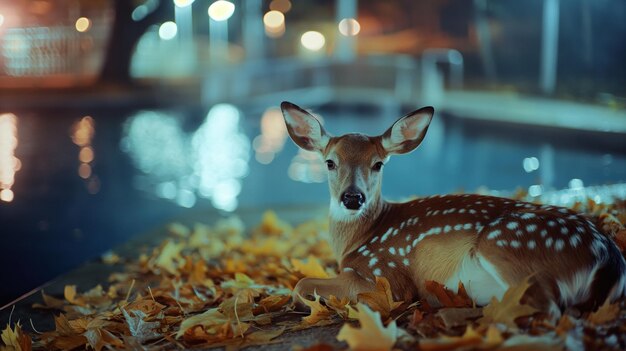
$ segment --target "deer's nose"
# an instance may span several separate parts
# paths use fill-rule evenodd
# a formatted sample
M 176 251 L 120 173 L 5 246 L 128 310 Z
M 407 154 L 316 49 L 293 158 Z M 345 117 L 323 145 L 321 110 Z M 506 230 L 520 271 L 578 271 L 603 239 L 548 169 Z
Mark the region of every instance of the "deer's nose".
M 352 189 L 348 188 L 341 196 L 341 200 L 344 205 L 347 209 L 353 210 L 357 210 L 364 204 L 365 200 L 365 195 L 361 192 L 356 189 Z

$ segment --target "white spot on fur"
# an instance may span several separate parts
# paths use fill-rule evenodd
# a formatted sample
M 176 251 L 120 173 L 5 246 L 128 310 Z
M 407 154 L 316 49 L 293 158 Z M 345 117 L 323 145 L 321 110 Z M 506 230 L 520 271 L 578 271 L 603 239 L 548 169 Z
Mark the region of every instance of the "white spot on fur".
M 374 257 L 370 259 L 368 265 L 370 268 L 374 266 L 378 261 L 378 258 Z
M 419 238 L 417 238 L 413 240 L 412 245 L 414 247 L 416 246 L 419 241 Z
M 391 247 L 387 250 L 391 253 L 389 254 L 395 255 L 396 253 L 396 251 L 394 247 Z
M 537 225 L 535 224 L 530 224 L 526 226 L 526 231 L 530 233 L 534 232 L 537 228 Z
M 412 248 L 411 245 L 407 245 L 405 249 L 406 251 L 407 256 L 410 252 Z
M 514 248 L 518 248 L 522 245 L 521 244 L 520 242 L 516 240 L 512 240 L 510 244 L 511 247 Z
M 583 234 L 585 231 L 584 227 L 580 226 L 579 227 L 578 225 L 576 229 L 578 233 Z
M 531 240 L 527 242 L 527 245 L 528 249 L 532 249 L 531 250 L 535 248 L 536 246 L 536 242 L 533 240 Z
M 462 224 L 457 224 L 454 226 L 454 230 L 458 231 L 459 230 L 462 228 Z
M 404 258 L 403 261 L 402 261 L 405 266 L 409 266 L 409 260 L 406 258 Z
M 380 268 L 377 268 L 373 270 L 373 274 L 376 276 L 381 276 L 382 273 Z
M 372 243 L 372 244 L 376 242 L 379 238 L 379 236 L 375 236 L 371 239 L 370 243 Z
M 399 230 L 398 229 L 394 229 L 393 233 L 392 231 L 392 236 L 396 236 L 399 232 Z
M 574 305 L 586 301 L 589 297 L 591 287 L 595 278 L 596 272 L 600 266 L 600 264 L 596 264 L 591 268 L 582 269 L 569 276 L 569 279 L 563 280 L 557 280 L 556 282 L 559 293 L 561 303 L 565 305 Z
M 392 227 L 390 228 L 389 228 L 387 232 L 385 232 L 381 238 L 381 244 L 385 242 L 389 237 L 393 231 L 395 229 Z
M 444 232 L 447 233 L 453 228 L 449 225 L 446 225 L 444 228 Z
M 565 208 L 561 208 L 557 211 L 561 212 L 559 213 L 568 214 L 569 212 L 570 211 Z
M 599 258 L 605 256 L 607 251 L 607 247 L 606 246 L 602 241 L 598 240 L 593 240 L 591 245 L 591 249 L 595 257 Z
M 389 261 L 388 264 L 389 267 L 394 268 L 396 267 L 396 263 L 392 261 Z
M 577 247 L 580 242 L 581 244 L 581 236 L 578 234 L 571 236 L 569 241 L 571 246 L 573 247 Z
M 469 213 L 472 214 L 476 214 L 477 212 L 477 211 L 473 209 L 469 209 Z
M 463 225 L 463 229 L 467 230 L 471 229 L 473 225 L 471 223 L 467 223 Z
M 549 237 L 551 238 L 546 239 L 545 244 L 546 248 L 550 248 L 552 246 L 553 242 L 553 238 Z
M 357 252 L 361 252 L 365 250 L 366 249 L 366 245 L 362 245 L 357 251 Z
M 569 231 L 567 227 L 561 227 L 560 232 L 562 233 L 560 234 L 566 235 L 570 232 Z
M 508 242 L 505 240 L 498 240 L 496 243 L 496 245 L 500 247 L 504 247 L 508 245 Z
M 555 227 L 556 226 L 556 222 L 552 220 L 548 220 L 550 221 L 547 221 L 547 225 L 551 227 Z
M 511 230 L 513 230 L 517 228 L 518 228 L 519 224 L 516 222 L 510 222 L 508 223 L 507 223 L 506 227 Z
M 496 238 L 496 237 L 500 236 L 502 232 L 499 230 L 494 230 L 488 234 L 487 239 L 491 240 Z
M 400 256 L 405 256 L 405 253 L 404 248 L 398 248 L 398 252 Z
M 537 216 L 533 213 L 525 213 L 521 215 L 520 218 L 526 220 L 531 219 L 536 217 Z
M 564 245 L 564 241 L 561 239 L 557 239 L 555 242 L 554 247 L 556 251 L 561 251 L 563 249 Z
M 368 250 L 364 250 L 362 253 L 363 256 L 368 256 L 370 253 L 370 251 Z
M 466 209 L 462 208 L 461 210 L 460 208 L 458 212 L 461 214 L 466 212 Z
M 411 234 L 407 234 L 405 238 L 405 239 L 407 242 L 410 241 L 411 237 L 412 237 Z
M 547 231 L 546 229 L 542 229 L 540 233 L 541 237 L 545 238 L 546 237 L 548 232 Z
M 353 268 L 349 267 L 344 267 L 342 271 L 345 272 L 353 272 L 354 270 Z
M 486 214 L 489 212 L 485 209 L 481 209 L 481 213 Z

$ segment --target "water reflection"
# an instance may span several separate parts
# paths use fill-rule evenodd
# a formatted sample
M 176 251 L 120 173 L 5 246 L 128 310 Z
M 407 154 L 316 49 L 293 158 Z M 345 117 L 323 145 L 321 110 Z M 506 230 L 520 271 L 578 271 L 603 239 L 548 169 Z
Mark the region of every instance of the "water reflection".
M 198 197 L 210 199 L 213 206 L 223 211 L 234 211 L 238 205 L 237 198 L 241 190 L 241 179 L 248 174 L 248 163 L 250 156 L 250 141 L 240 128 L 240 111 L 230 104 L 219 104 L 213 106 L 198 129 L 191 134 L 183 133 L 179 120 L 170 114 L 147 111 L 140 112 L 129 119 L 125 125 L 121 148 L 129 154 L 135 166 L 148 176 L 139 181 L 136 187 L 152 189 L 159 197 L 171 200 L 183 207 L 194 207 Z
M 93 118 L 89 116 L 85 116 L 78 121 L 72 126 L 71 139 L 80 148 L 78 156 L 79 161 L 78 174 L 82 179 L 85 179 L 87 189 L 90 194 L 95 194 L 99 192 L 100 188 L 100 181 L 97 175 L 93 174 L 93 169 L 92 165 L 95 158 L 95 153 L 91 143 L 95 133 L 95 123 Z
M 17 118 L 14 114 L 7 113 L 3 114 L 0 114 L 0 200 L 6 202 L 11 202 L 14 198 L 14 194 L 11 188 L 13 186 L 15 179 L 15 173 L 20 169 L 21 165 L 20 160 L 15 157 L 15 150 L 18 144 L 17 131 Z
M 261 119 L 261 134 L 254 139 L 253 144 L 255 152 L 255 157 L 258 162 L 262 164 L 268 164 L 272 162 L 276 154 L 281 151 L 285 143 L 287 136 L 287 131 L 280 108 L 272 107 L 265 111 Z

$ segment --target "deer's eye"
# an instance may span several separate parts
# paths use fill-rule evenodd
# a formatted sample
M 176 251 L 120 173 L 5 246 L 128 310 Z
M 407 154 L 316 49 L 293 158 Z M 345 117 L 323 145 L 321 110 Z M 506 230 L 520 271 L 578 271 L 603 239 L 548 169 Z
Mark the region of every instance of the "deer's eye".
M 327 160 L 325 161 L 327 166 L 328 170 L 334 170 L 336 167 L 336 163 L 335 165 L 334 161 L 330 160 Z
M 379 162 L 381 161 L 377 162 L 373 165 L 372 170 L 375 171 L 379 171 L 381 170 L 383 166 L 383 162 Z

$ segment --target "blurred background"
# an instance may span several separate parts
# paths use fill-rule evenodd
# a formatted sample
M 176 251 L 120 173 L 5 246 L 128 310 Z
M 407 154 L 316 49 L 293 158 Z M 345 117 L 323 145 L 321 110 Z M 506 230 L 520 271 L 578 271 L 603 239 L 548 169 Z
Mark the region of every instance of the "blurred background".
M 413 154 L 395 157 L 386 167 L 383 190 L 388 199 L 462 191 L 509 195 L 519 191 L 530 199 L 563 204 L 588 196 L 599 203 L 626 196 L 626 4 L 620 0 L 435 0 L 431 1 L 299 0 L 0 0 L 0 306 L 135 236 L 174 220 L 273 208 L 323 208 L 328 201 L 324 164 L 314 155 L 297 149 L 288 139 L 278 105 L 287 99 L 321 116 L 331 134 L 353 131 L 380 134 L 402 115 L 427 104 L 435 106 L 436 116 L 423 145 Z

